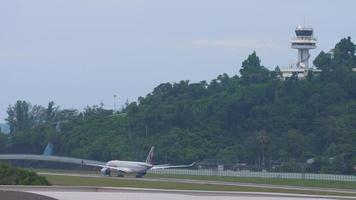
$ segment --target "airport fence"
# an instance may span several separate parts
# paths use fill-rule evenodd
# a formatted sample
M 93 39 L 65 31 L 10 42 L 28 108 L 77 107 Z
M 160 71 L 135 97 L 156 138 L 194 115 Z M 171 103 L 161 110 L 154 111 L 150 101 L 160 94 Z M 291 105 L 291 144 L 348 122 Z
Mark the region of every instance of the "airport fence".
M 340 181 L 356 182 L 356 176 L 350 175 L 323 174 L 307 173 L 292 173 L 270 172 L 259 172 L 245 171 L 215 170 L 203 170 L 181 169 L 166 169 L 162 170 L 152 170 L 148 173 L 157 174 L 183 175 L 204 176 L 226 176 L 230 177 L 263 178 L 270 178 L 291 179 L 295 179 L 316 180 Z

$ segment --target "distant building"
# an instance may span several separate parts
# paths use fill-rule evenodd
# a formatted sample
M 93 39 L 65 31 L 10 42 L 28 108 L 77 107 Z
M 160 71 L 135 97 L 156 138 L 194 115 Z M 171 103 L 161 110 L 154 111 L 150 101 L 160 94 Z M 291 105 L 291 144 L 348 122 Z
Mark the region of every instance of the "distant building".
M 315 162 L 315 158 L 311 158 L 307 160 L 306 163 L 309 164 L 313 164 Z
M 301 79 L 306 77 L 307 75 L 307 71 L 305 69 L 301 69 L 294 66 L 290 66 L 290 68 L 284 68 L 280 69 L 283 79 L 285 79 L 291 77 L 295 74 L 296 74 L 298 78 L 302 78 Z
M 309 68 L 308 70 L 300 68 L 298 68 L 295 66 L 291 66 L 288 68 L 282 68 L 280 69 L 281 73 L 283 79 L 285 79 L 289 78 L 295 74 L 299 79 L 303 79 L 306 78 L 309 72 L 310 71 L 317 75 L 318 74 L 322 71 L 321 70 L 312 68 Z
M 224 165 L 218 165 L 217 168 L 218 171 L 223 171 L 224 169 Z
M 309 50 L 311 49 L 315 49 L 316 47 L 316 39 L 313 35 L 313 29 L 308 27 L 300 26 L 298 26 L 295 30 L 296 37 L 294 37 L 291 41 L 291 48 L 299 50 L 298 51 L 298 60 L 296 64 L 292 65 L 289 67 L 282 68 L 280 69 L 282 76 L 283 79 L 287 79 L 295 74 L 298 78 L 302 79 L 306 77 L 310 71 L 314 72 L 315 73 L 320 73 L 321 71 L 322 70 L 315 69 L 309 66 L 309 61 L 310 57 Z

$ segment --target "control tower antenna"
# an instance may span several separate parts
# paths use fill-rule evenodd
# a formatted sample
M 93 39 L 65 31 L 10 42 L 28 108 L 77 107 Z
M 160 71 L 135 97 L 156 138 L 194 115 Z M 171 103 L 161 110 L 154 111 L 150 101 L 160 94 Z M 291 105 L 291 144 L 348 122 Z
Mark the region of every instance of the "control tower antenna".
M 309 70 L 309 57 L 310 59 L 309 49 L 315 49 L 316 47 L 316 38 L 314 38 L 313 33 L 313 29 L 305 26 L 299 25 L 295 30 L 296 37 L 292 39 L 291 44 L 291 48 L 296 49 L 298 49 L 298 57 L 297 68 L 301 68 L 307 70 Z

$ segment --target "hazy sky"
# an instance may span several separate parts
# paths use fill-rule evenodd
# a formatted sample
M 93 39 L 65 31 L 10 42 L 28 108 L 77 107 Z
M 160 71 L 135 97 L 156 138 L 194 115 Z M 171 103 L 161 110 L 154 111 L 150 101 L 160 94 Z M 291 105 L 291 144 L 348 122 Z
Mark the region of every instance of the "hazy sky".
M 99 104 L 102 100 L 107 108 L 113 108 L 113 94 L 118 94 L 117 104 L 121 105 L 128 99 L 132 102 L 140 96 L 144 96 L 160 83 L 187 80 L 194 82 L 205 80 L 209 81 L 223 73 L 233 75 L 237 73 L 242 61 L 255 49 L 263 64 L 272 70 L 276 65 L 282 66 L 296 62 L 297 51 L 290 49 L 290 40 L 294 35 L 294 29 L 299 23 L 312 26 L 318 39 L 318 48 L 312 51 L 313 57 L 322 50 L 328 50 L 343 37 L 350 36 L 356 37 L 356 1 L 352 0 L 337 1 L 317 0 L 302 0 L 298 1 L 274 0 L 264 1 L 250 0 L 246 1 L 230 0 L 92 0 L 0 0 L 0 122 L 5 118 L 7 105 L 15 103 L 19 99 L 29 101 L 33 104 L 46 105 L 51 99 L 64 108 L 75 108 L 82 109 L 88 105 Z

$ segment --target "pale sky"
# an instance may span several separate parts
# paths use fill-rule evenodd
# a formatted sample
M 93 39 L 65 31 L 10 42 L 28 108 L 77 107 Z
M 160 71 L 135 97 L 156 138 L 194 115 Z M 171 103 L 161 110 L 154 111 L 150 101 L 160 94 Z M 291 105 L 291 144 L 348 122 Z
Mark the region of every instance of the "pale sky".
M 0 123 L 6 116 L 6 108 L 18 100 L 25 100 L 35 104 L 46 105 L 51 99 L 63 108 L 74 108 L 81 109 L 89 105 L 98 105 L 102 100 L 107 108 L 113 108 L 113 95 L 117 94 L 117 104 L 122 105 L 128 99 L 133 102 L 140 96 L 144 96 L 160 83 L 187 80 L 194 82 L 205 80 L 210 81 L 224 72 L 231 76 L 237 74 L 242 61 L 255 49 L 264 66 L 273 69 L 278 65 L 283 66 L 296 62 L 297 51 L 290 48 L 290 40 L 294 35 L 294 29 L 299 23 L 313 27 L 318 41 L 318 49 L 310 51 L 313 59 L 321 50 L 328 51 L 343 37 L 350 36 L 355 40 L 356 26 L 356 1 L 352 0 L 329 1 L 325 0 L 302 0 L 298 1 L 274 0 L 264 1 L 250 0 L 246 1 L 230 0 L 92 0 L 0 0 Z

